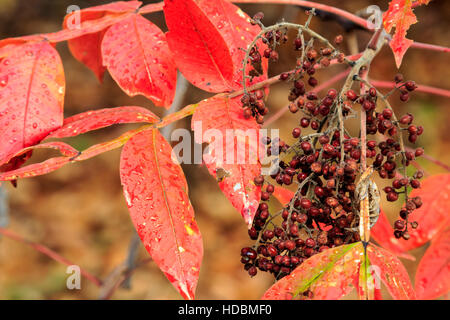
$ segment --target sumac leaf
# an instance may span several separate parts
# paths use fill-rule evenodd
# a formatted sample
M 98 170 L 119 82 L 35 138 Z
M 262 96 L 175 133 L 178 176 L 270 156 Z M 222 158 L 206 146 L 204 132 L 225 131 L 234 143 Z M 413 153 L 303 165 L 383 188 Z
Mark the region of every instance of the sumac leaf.
M 406 38 L 406 34 L 411 25 L 416 23 L 417 19 L 413 11 L 412 5 L 413 1 L 411 0 L 393 0 L 389 3 L 389 7 L 387 11 L 383 13 L 383 24 L 385 29 L 389 34 L 394 26 L 395 28 L 395 32 L 389 44 L 394 54 L 396 64 L 398 69 L 400 66 L 404 55 L 413 42 L 412 40 Z M 429 0 L 415 1 L 420 4 L 428 4 Z
M 415 293 L 410 281 L 408 274 L 405 268 L 398 258 L 388 251 L 380 247 L 371 244 L 367 246 L 367 255 L 371 265 L 378 269 L 381 280 L 383 282 L 391 296 L 396 300 L 415 300 Z
M 85 65 L 94 72 L 99 82 L 102 83 L 103 81 L 104 72 L 106 71 L 106 67 L 103 66 L 103 59 L 101 53 L 101 44 L 105 31 L 105 29 L 96 33 L 88 34 L 68 41 L 68 45 L 71 52 L 74 57 L 79 61 Z
M 3 163 L 6 163 L 17 157 L 19 157 L 35 149 L 52 149 L 60 151 L 61 154 L 68 157 L 72 157 L 78 155 L 79 151 L 75 149 L 71 146 L 63 142 L 60 142 L 56 141 L 54 142 L 48 142 L 28 147 L 21 150 L 10 155 L 5 158 L 6 161 Z
M 136 14 L 110 27 L 106 32 L 103 38 L 102 47 L 103 62 L 114 79 L 118 84 L 128 95 L 133 96 L 141 94 L 152 100 L 158 106 L 162 106 L 169 108 L 173 100 L 175 93 L 177 76 L 175 64 L 171 53 L 167 45 L 166 38 L 163 32 L 155 25 L 148 20 L 137 14 Z
M 9 46 L 3 54 L 3 58 L 0 64 L 0 135 L 3 141 L 0 147 L 0 159 L 13 152 L 37 143 L 54 130 L 61 126 L 63 121 L 63 108 L 65 88 L 65 81 L 63 67 L 57 51 L 46 41 L 27 43 L 21 45 Z
M 242 107 L 239 98 L 232 99 L 217 97 L 201 101 L 194 112 L 191 125 L 194 133 L 196 143 L 209 143 L 209 152 L 203 159 L 211 175 L 215 177 L 222 191 L 232 204 L 241 214 L 250 227 L 258 207 L 261 193 L 261 187 L 255 185 L 253 179 L 261 173 L 261 165 L 259 161 L 259 127 L 253 118 L 247 119 L 243 117 Z
M 263 296 L 262 299 L 269 300 L 283 300 L 303 297 L 303 293 L 308 291 L 312 292 L 312 299 L 338 299 L 349 293 L 353 288 L 351 285 L 356 282 L 359 275 L 359 270 L 360 260 L 363 253 L 363 246 L 361 242 L 350 244 L 328 249 L 309 258 L 301 264 L 289 275 L 276 282 Z
M 91 7 L 80 10 L 74 10 L 66 15 L 63 22 L 63 29 L 53 33 L 46 33 L 45 38 L 52 42 L 59 42 L 79 38 L 85 35 L 97 33 L 107 28 L 111 25 L 135 13 L 141 4 L 139 1 L 119 1 L 103 5 Z
M 417 299 L 435 299 L 446 294 L 450 291 L 450 227 L 447 226 L 446 229 L 433 238 L 431 244 L 420 261 L 416 274 L 415 281 L 415 286 L 417 297 Z
M 102 82 L 103 75 L 106 69 L 103 65 L 101 53 L 101 43 L 105 30 L 110 25 L 105 23 L 105 29 L 92 33 L 87 33 L 87 29 L 84 35 L 68 40 L 68 46 L 73 56 L 78 60 L 84 64 L 94 72 L 100 82 Z M 88 8 L 68 14 L 65 18 L 63 24 L 63 29 L 68 30 L 81 30 L 83 25 L 87 21 L 98 22 L 106 16 L 115 17 L 122 15 L 123 13 L 135 11 L 142 3 L 138 1 L 122 1 Z
M 294 196 L 296 194 L 292 191 L 282 187 L 275 186 L 274 190 L 273 195 L 283 206 L 286 206 L 291 200 Z
M 237 6 L 225 0 L 200 0 L 196 2 L 201 9 L 207 16 L 223 38 L 229 49 L 233 62 L 234 67 L 233 88 L 238 89 L 242 88 L 243 72 L 242 73 L 243 61 L 245 55 L 245 51 L 261 30 L 259 26 L 250 24 L 250 17 Z M 262 61 L 263 75 L 247 80 L 247 85 L 255 84 L 267 78 L 268 60 L 263 58 Z M 257 45 L 262 57 L 264 50 L 267 46 L 258 40 Z M 246 69 L 246 75 L 248 75 L 252 67 L 249 63 Z
M 228 46 L 220 32 L 218 25 L 214 25 L 204 8 L 206 1 L 182 0 L 168 0 L 164 2 L 164 13 L 169 31 L 166 35 L 170 49 L 173 53 L 177 66 L 189 82 L 206 91 L 213 92 L 222 92 L 231 90 L 233 86 L 234 69 L 233 60 Z M 218 7 L 223 2 L 215 0 L 213 1 L 208 1 L 209 5 Z
M 194 218 L 194 212 L 188 197 L 188 187 L 181 167 L 172 161 L 170 144 L 163 137 L 156 128 L 136 134 L 124 147 L 121 155 L 120 174 L 126 200 L 133 223 L 145 247 L 155 262 L 179 292 L 186 299 L 193 299 L 198 279 L 203 252 L 202 239 Z
M 62 138 L 76 136 L 90 131 L 95 130 L 116 124 L 127 123 L 154 123 L 159 121 L 159 118 L 149 110 L 141 107 L 129 106 L 123 106 L 125 107 L 108 108 L 81 113 L 65 119 L 62 127 L 48 135 L 47 138 Z

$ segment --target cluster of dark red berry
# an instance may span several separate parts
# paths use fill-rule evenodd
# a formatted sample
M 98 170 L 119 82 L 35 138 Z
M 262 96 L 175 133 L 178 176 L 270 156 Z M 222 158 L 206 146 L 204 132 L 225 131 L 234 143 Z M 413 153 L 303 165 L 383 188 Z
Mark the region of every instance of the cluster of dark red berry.
M 313 76 L 317 69 L 330 66 L 330 59 L 336 59 L 340 62 L 344 62 L 343 54 L 328 47 L 317 49 L 309 42 L 305 47 L 299 36 L 294 41 L 294 49 L 302 52 L 294 71 L 281 74 L 280 79 L 293 85 L 288 97 L 290 113 L 300 112 L 299 126 L 292 129 L 292 137 L 296 140 L 291 146 L 279 139 L 263 138 L 269 157 L 275 149 L 279 155 L 279 170 L 269 177 L 259 176 L 254 179 L 254 183 L 262 187 L 261 202 L 255 216 L 253 225 L 249 230 L 250 239 L 257 241 L 253 247 L 244 247 L 241 252 L 241 261 L 250 275 L 254 276 L 258 270 L 270 272 L 278 279 L 287 275 L 307 258 L 329 248 L 358 241 L 361 237 L 357 231 L 360 201 L 357 195 L 357 185 L 361 170 L 361 159 L 364 158 L 383 179 L 392 179 L 392 186 L 383 188 L 388 201 L 397 201 L 401 192 L 406 195 L 406 204 L 400 212 L 401 219 L 395 222 L 395 237 L 409 239 L 408 227 L 417 228 L 417 222 L 408 222 L 408 215 L 422 204 L 419 197 L 409 199 L 407 195 L 408 186 L 418 189 L 423 172 L 418 171 L 410 178 L 406 176 L 406 168 L 411 161 L 423 154 L 423 149 L 405 150 L 402 135 L 407 131 L 409 143 L 414 143 L 423 131 L 423 127 L 412 124 L 413 116 L 407 113 L 398 120 L 386 100 L 389 95 L 381 95 L 376 88 L 366 85 L 367 89 L 359 95 L 349 87 L 341 90 L 329 89 L 322 98 L 313 90 L 319 81 Z M 340 123 L 359 109 L 366 114 L 366 130 L 368 135 L 380 134 L 386 138 L 379 141 L 369 139 L 365 140 L 364 157 L 360 137 L 351 137 Z M 276 190 L 275 184 L 288 186 L 297 183 L 297 189 L 292 199 L 279 212 L 270 212 L 268 202 Z M 262 117 L 269 110 L 262 104 L 263 93 L 257 91 L 243 96 L 244 114 L 249 117 L 256 114 L 257 123 L 263 123 Z M 400 91 L 400 101 L 407 101 L 410 92 L 417 88 L 413 81 L 404 81 L 398 74 L 395 79 L 397 85 L 394 91 Z M 273 41 L 286 41 L 284 32 L 271 31 L 272 35 L 265 34 L 266 43 Z M 278 56 L 273 54 L 275 47 L 268 46 L 267 57 Z M 337 36 L 334 43 L 342 43 L 342 36 Z M 302 135 L 302 131 L 307 129 L 312 133 Z M 356 77 L 355 82 L 364 82 Z M 384 107 L 377 111 L 377 105 Z M 378 208 L 370 208 L 376 212 Z

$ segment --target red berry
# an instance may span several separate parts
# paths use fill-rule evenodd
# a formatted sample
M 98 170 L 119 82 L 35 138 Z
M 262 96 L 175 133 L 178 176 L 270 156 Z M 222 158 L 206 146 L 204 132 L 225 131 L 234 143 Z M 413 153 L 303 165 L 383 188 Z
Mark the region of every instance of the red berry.
M 391 202 L 393 202 L 398 200 L 398 193 L 397 193 L 394 191 L 393 191 L 387 194 L 387 200 Z
M 312 149 L 312 147 L 310 143 L 306 141 L 303 141 L 300 145 L 301 149 L 306 153 L 311 151 Z
M 310 119 L 306 118 L 302 118 L 300 122 L 301 127 L 306 128 L 308 127 L 310 123 Z
M 408 91 L 412 91 L 416 89 L 417 87 L 414 81 L 408 81 L 405 83 L 405 87 Z
M 398 230 L 403 230 L 405 226 L 405 222 L 402 220 L 397 220 L 394 224 L 394 228 Z
M 343 36 L 341 35 L 337 35 L 334 40 L 335 43 L 338 44 L 342 43 L 343 41 Z
M 300 201 L 300 205 L 303 209 L 307 209 L 311 208 L 312 204 L 311 200 L 306 198 L 302 198 Z
M 315 246 L 316 244 L 315 240 L 311 238 L 307 238 L 309 239 L 306 239 L 305 244 L 306 246 L 311 248 Z
M 347 91 L 346 95 L 349 100 L 354 101 L 356 100 L 358 96 L 357 95 L 352 89 L 351 89 Z
M 420 188 L 420 181 L 415 179 L 413 180 L 411 180 L 410 184 L 412 188 L 416 189 L 419 188 Z
M 301 134 L 301 129 L 297 127 L 295 128 L 294 128 L 292 132 L 292 136 L 295 138 L 299 138 Z

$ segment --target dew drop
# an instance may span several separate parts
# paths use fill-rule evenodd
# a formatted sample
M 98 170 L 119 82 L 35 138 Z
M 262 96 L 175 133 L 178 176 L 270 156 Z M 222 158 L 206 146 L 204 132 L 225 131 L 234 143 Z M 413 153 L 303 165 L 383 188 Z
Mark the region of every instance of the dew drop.
M 8 83 L 8 76 L 6 76 L 8 75 L 4 76 L 1 78 L 0 79 L 0 87 L 5 87 Z

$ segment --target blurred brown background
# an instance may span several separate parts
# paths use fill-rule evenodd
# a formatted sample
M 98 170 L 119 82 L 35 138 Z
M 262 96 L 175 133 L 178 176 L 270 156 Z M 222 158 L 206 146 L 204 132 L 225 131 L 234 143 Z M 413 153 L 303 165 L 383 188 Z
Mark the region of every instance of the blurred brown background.
M 82 163 L 72 164 L 48 175 L 32 179 L 20 180 L 17 189 L 7 186 L 10 204 L 10 228 L 28 239 L 48 246 L 80 266 L 103 279 L 107 277 L 126 257 L 133 230 L 122 193 L 118 171 L 120 150 L 116 150 Z M 258 299 L 274 280 L 270 275 L 260 273 L 254 278 L 250 278 L 240 265 L 240 248 L 251 243 L 242 219 L 229 203 L 205 168 L 197 165 L 184 165 L 184 169 L 190 188 L 190 196 L 204 240 L 205 253 L 197 291 L 197 299 Z M 20 243 L 0 237 L 0 299 L 97 299 L 100 293 L 98 288 L 83 278 L 81 290 L 66 290 L 66 267 Z M 159 115 L 163 112 L 143 97 L 129 98 L 107 74 L 103 84 L 99 84 L 91 72 L 72 57 L 65 42 L 57 45 L 63 61 L 66 75 L 65 117 L 92 109 L 128 105 L 145 106 Z M 100 1 L 0 0 L 0 39 L 4 38 L 59 30 L 67 7 L 74 4 L 83 8 L 110 2 Z M 398 113 L 412 112 L 425 128 L 425 132 L 418 142 L 428 153 L 446 164 L 450 163 L 449 99 L 415 93 L 407 104 L 402 104 L 396 97 L 391 100 Z M 449 54 L 414 49 L 410 49 L 405 56 L 401 70 L 405 77 L 418 83 L 450 89 Z M 420 7 L 415 10 L 419 23 L 413 26 L 407 36 L 417 41 L 450 46 L 450 1 L 434 0 L 426 7 Z M 151 262 L 138 268 L 132 277 L 130 290 L 118 289 L 111 298 L 117 299 L 179 299 L 180 297 L 157 267 Z M 305 15 L 301 9 L 279 5 L 240 5 L 250 16 L 259 11 L 265 12 L 264 24 L 269 25 L 282 19 L 304 23 Z M 347 40 L 342 47 L 349 53 L 349 39 L 357 40 L 361 51 L 371 35 L 360 29 L 348 35 L 336 21 L 323 22 L 316 17 L 311 28 L 331 39 L 341 32 Z M 138 125 L 125 125 L 105 129 L 66 140 L 79 149 L 116 137 L 121 133 Z M 397 71 L 389 48 L 384 48 L 371 67 L 371 79 L 391 80 Z M 387 9 L 387 1 L 356 0 L 352 1 L 325 0 L 317 2 L 333 5 L 354 13 L 372 4 L 376 4 L 383 10 Z M 273 112 L 287 105 L 288 88 L 279 85 L 272 88 L 268 105 Z M 295 56 L 289 45 L 281 50 L 281 62 L 271 66 L 270 73 L 274 75 L 293 66 Z M 290 129 L 298 124 L 298 116 L 286 115 L 271 126 L 280 129 L 282 137 L 290 137 Z M 190 86 L 184 98 L 184 105 L 198 101 L 210 95 Z M 319 73 L 318 79 L 323 81 L 342 70 L 342 66 L 335 66 Z M 418 161 L 429 174 L 444 172 L 441 168 L 422 159 Z M 165 30 L 162 12 L 146 16 Z M 413 280 L 418 262 L 404 261 Z M 383 205 L 392 222 L 399 207 Z M 423 255 L 424 247 L 411 252 L 419 259 Z M 141 247 L 139 261 L 148 258 L 146 251 Z M 42 159 L 49 154 L 36 152 L 35 161 Z M 189 119 L 178 122 L 177 126 L 189 127 Z

